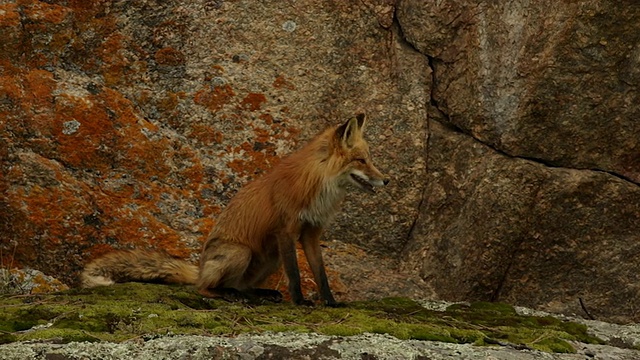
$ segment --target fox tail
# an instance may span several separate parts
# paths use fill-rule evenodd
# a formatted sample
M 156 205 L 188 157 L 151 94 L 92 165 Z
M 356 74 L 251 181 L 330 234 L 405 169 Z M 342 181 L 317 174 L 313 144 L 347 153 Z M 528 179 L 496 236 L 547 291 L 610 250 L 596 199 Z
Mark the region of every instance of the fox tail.
M 184 260 L 172 257 L 164 253 L 144 250 L 132 250 L 128 251 L 115 251 L 93 261 L 87 265 L 81 274 L 82 287 L 88 288 L 90 287 L 110 285 L 117 283 L 134 281 L 139 282 L 180 284 L 195 284 L 198 276 L 198 267 Z

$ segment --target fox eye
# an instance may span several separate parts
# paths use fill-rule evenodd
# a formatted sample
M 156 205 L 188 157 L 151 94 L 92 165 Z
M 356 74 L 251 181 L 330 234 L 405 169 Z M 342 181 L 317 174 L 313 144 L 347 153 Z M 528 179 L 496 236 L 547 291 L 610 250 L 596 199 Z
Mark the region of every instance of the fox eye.
M 354 160 L 362 164 L 366 164 L 366 160 L 362 158 L 357 158 L 359 159 Z

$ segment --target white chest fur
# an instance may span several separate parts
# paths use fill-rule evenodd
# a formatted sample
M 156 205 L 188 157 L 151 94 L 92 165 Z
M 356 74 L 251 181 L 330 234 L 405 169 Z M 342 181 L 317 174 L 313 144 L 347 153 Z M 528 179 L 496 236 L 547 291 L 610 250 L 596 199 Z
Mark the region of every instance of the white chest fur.
M 307 222 L 316 226 L 324 226 L 328 224 L 339 209 L 340 204 L 344 198 L 345 194 L 345 190 L 339 186 L 339 182 L 337 178 L 335 180 L 325 183 L 316 197 L 307 208 L 301 211 L 299 215 L 300 220 Z

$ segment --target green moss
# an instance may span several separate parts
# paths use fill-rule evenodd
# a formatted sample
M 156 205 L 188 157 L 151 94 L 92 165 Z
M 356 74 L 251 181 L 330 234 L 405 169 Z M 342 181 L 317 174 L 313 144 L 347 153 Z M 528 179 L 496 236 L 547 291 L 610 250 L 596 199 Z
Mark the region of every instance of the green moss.
M 477 345 L 481 344 L 486 335 L 482 331 L 478 330 L 468 329 L 461 329 L 453 328 L 449 330 L 449 335 L 458 343 L 472 343 Z
M 363 332 L 360 328 L 347 325 L 339 324 L 330 324 L 328 325 L 322 326 L 318 328 L 319 332 L 327 335 L 340 336 L 350 336 L 357 335 L 363 333 Z
M 576 352 L 572 345 L 565 341 L 561 339 L 545 339 L 534 345 L 534 348 L 544 351 L 560 353 L 574 353 Z
M 412 314 L 426 310 L 420 304 L 413 300 L 405 298 L 391 297 L 393 298 L 388 298 L 371 301 L 361 302 L 356 302 L 349 304 L 349 307 L 371 310 L 402 315 Z
M 66 329 L 47 328 L 36 331 L 23 333 L 16 337 L 16 341 L 22 341 L 46 339 L 53 339 L 60 343 L 77 342 L 96 342 L 104 340 L 97 336 L 80 330 Z M 120 340 L 127 340 L 123 336 Z
M 13 342 L 18 341 L 17 337 L 14 335 L 10 333 L 0 333 L 0 344 L 4 344 Z
M 514 308 L 510 305 L 501 303 L 481 302 L 477 302 L 469 305 L 469 308 L 476 312 L 489 313 L 499 315 L 510 315 L 512 316 L 517 314 Z
M 435 341 L 446 342 L 457 343 L 458 341 L 450 336 L 443 334 L 434 333 L 430 331 L 416 331 L 411 334 L 410 338 L 416 340 Z
M 450 306 L 444 313 L 427 310 L 415 301 L 403 297 L 352 303 L 340 308 L 317 307 L 313 308 L 296 306 L 287 303 L 253 306 L 216 300 L 204 299 L 189 287 L 131 283 L 92 289 L 75 289 L 60 293 L 30 297 L 0 297 L 0 343 L 36 339 L 55 339 L 62 342 L 75 341 L 121 341 L 138 337 L 148 338 L 168 334 L 233 335 L 249 332 L 315 332 L 328 335 L 345 336 L 367 333 L 389 334 L 398 338 L 483 345 L 501 343 L 520 345 L 551 352 L 574 352 L 568 341 L 600 343 L 599 339 L 589 336 L 585 326 L 548 317 L 533 317 L 519 316 L 511 306 L 503 304 L 483 303 Z

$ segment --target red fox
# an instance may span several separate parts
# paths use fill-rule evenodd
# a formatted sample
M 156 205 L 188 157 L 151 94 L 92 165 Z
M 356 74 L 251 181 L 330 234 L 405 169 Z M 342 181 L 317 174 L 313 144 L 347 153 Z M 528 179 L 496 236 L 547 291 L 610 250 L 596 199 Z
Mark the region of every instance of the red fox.
M 295 247 L 296 241 L 300 242 L 313 273 L 321 298 L 327 306 L 337 305 L 329 286 L 320 247 L 320 235 L 339 209 L 349 185 L 374 194 L 374 188 L 388 184 L 389 180 L 373 165 L 367 143 L 362 135 L 366 121 L 364 114 L 359 114 L 341 125 L 332 127 L 322 132 L 301 149 L 283 160 L 268 173 L 243 187 L 220 214 L 203 247 L 199 268 L 183 260 L 175 259 L 160 253 L 145 251 L 118 251 L 102 257 L 87 265 L 82 275 L 83 286 L 88 287 L 127 281 L 136 281 L 195 284 L 200 294 L 207 297 L 246 296 L 271 296 L 281 299 L 279 291 L 256 288 L 283 263 L 289 282 L 289 290 L 293 303 L 311 305 L 303 296 Z

